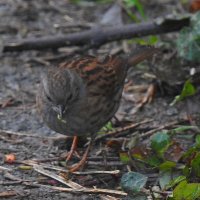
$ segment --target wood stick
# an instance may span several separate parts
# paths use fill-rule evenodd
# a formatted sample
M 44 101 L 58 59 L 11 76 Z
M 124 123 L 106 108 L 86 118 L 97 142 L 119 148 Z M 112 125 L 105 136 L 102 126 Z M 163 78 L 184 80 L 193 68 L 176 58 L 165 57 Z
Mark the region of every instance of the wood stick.
M 7 52 L 29 50 L 41 50 L 50 48 L 55 49 L 62 47 L 69 46 L 79 46 L 88 45 L 92 47 L 98 47 L 108 42 L 121 40 L 124 39 L 130 39 L 130 38 L 146 36 L 154 34 L 160 34 L 178 31 L 185 26 L 189 26 L 191 18 L 187 17 L 182 19 L 160 19 L 160 21 L 146 22 L 138 24 L 129 24 L 116 27 L 95 27 L 89 30 L 69 34 L 60 36 L 47 36 L 39 38 L 32 38 L 14 42 L 7 44 L 3 47 L 3 52 Z

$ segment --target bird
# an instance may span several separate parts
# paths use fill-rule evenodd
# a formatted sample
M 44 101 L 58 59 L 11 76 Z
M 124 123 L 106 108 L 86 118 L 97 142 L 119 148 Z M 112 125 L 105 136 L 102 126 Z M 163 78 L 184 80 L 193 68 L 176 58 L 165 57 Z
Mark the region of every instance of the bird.
M 127 74 L 129 68 L 144 60 L 149 58 L 159 50 L 157 48 L 150 46 L 137 47 L 132 53 L 124 56 L 114 55 L 107 55 L 102 57 L 86 55 L 81 57 L 73 58 L 60 64 L 56 67 L 52 67 L 42 77 L 36 99 L 38 111 L 44 122 L 51 129 L 61 134 L 75 137 L 74 138 L 70 152 L 67 157 L 67 161 L 71 158 L 77 144 L 78 136 L 90 136 L 94 138 L 96 134 L 116 113 L 120 104 L 123 88 Z M 81 160 L 74 166 L 70 168 L 70 171 L 77 171 L 86 161 L 87 156 L 90 150 L 93 138 L 91 141 Z

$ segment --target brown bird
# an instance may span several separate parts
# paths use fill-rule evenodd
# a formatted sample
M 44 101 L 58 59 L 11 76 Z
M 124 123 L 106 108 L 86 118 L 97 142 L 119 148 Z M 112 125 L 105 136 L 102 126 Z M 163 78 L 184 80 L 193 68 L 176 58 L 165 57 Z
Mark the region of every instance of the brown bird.
M 56 68 L 51 68 L 46 75 L 43 76 L 37 97 L 37 106 L 40 114 L 47 125 L 53 130 L 59 133 L 71 136 L 74 136 L 73 144 L 70 152 L 67 158 L 68 161 L 73 154 L 77 141 L 77 136 L 89 135 L 93 138 L 96 132 L 104 126 L 115 114 L 119 106 L 125 79 L 129 68 L 130 67 L 150 57 L 159 50 L 153 47 L 146 46 L 138 48 L 132 55 L 122 57 L 118 56 L 112 56 L 110 55 L 100 59 L 99 57 L 87 56 L 80 58 L 76 58 L 62 64 Z M 92 141 L 86 151 L 82 159 L 75 167 L 71 168 L 71 171 L 75 171 L 85 163 Z

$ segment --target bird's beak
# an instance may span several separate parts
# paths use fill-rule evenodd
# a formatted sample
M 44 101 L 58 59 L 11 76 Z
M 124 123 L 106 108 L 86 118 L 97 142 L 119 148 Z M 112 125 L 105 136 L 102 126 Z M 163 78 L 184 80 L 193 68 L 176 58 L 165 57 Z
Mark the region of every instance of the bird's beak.
M 63 115 L 65 111 L 65 106 L 61 105 L 59 105 L 58 110 L 59 108 L 58 113 L 58 115 L 61 120 L 63 117 Z

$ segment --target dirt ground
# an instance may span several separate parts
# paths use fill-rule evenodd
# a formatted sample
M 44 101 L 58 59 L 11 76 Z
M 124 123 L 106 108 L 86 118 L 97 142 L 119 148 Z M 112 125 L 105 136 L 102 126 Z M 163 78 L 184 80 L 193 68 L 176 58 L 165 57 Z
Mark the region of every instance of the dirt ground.
M 26 164 L 21 161 L 35 159 L 44 160 L 48 158 L 55 158 L 66 152 L 70 142 L 62 138 L 55 140 L 58 136 L 57 134 L 45 126 L 37 114 L 35 104 L 35 97 L 42 73 L 48 68 L 48 64 L 54 64 L 55 62 L 45 61 L 45 58 L 55 57 L 63 53 L 70 52 L 73 48 L 68 47 L 56 50 L 30 51 L 7 53 L 1 53 L 0 58 L 0 186 L 0 199 L 35 199 L 39 200 L 48 199 L 106 199 L 106 195 L 93 192 L 64 192 L 52 187 L 68 187 L 51 177 L 45 176 L 35 168 L 28 168 Z M 24 38 L 38 37 L 50 35 L 57 35 L 74 31 L 80 30 L 77 24 L 95 24 L 100 20 L 105 11 L 109 8 L 111 4 L 97 4 L 92 1 L 87 1 L 81 4 L 74 4 L 66 0 L 53 1 L 49 0 L 32 0 L 28 1 L 24 0 L 1 0 L 0 5 L 0 43 L 2 46 L 7 43 L 13 41 L 17 41 Z M 151 122 L 130 130 L 131 133 L 136 133 L 141 134 L 165 124 L 173 122 L 181 123 L 187 118 L 188 108 L 193 115 L 200 107 L 200 100 L 198 95 L 186 101 L 181 102 L 174 106 L 169 106 L 175 96 L 171 95 L 162 94 L 158 91 L 153 101 L 135 113 L 135 108 L 138 103 L 138 99 L 142 97 L 145 93 L 133 92 L 129 90 L 125 90 L 123 94 L 121 105 L 116 116 L 120 122 L 115 122 L 115 126 L 124 126 L 128 123 L 136 123 L 150 118 Z M 108 171 L 121 170 L 116 174 L 69 174 L 66 180 L 72 181 L 85 187 L 91 188 L 95 187 L 105 189 L 109 189 L 120 191 L 120 179 L 122 174 L 127 171 L 127 166 L 122 163 L 119 158 L 118 153 L 115 149 L 108 147 L 105 141 L 101 141 L 95 144 L 90 154 L 89 160 L 83 171 L 89 172 L 95 170 Z M 163 4 L 158 1 L 152 1 L 146 5 L 147 15 L 151 18 L 159 16 L 163 16 L 170 12 L 173 7 L 177 5 L 176 1 L 166 1 Z M 131 69 L 127 81 L 127 87 L 138 85 L 148 85 L 153 81 L 144 77 L 144 70 L 149 69 L 149 62 L 144 62 L 139 68 Z M 121 47 L 122 42 L 105 45 L 97 51 L 90 50 L 89 53 L 110 53 L 111 49 Z M 11 153 L 16 155 L 18 163 L 8 164 L 4 163 L 4 156 Z M 51 168 L 54 166 L 64 167 L 57 161 L 43 162 Z M 80 144 L 80 154 L 84 150 L 83 145 L 85 141 Z M 121 199 L 123 195 L 113 195 L 117 198 Z M 56 174 L 59 172 L 48 169 Z M 155 9 L 154 15 L 152 9 Z

